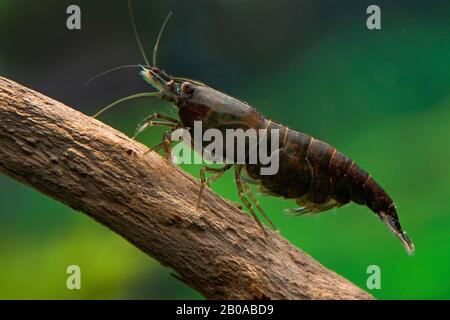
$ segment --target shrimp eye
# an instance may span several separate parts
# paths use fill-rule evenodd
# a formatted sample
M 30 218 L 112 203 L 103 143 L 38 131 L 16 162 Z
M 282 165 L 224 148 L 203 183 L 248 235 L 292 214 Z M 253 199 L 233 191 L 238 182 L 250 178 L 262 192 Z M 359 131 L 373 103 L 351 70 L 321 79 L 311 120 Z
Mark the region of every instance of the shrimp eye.
M 194 88 L 191 83 L 187 82 L 183 82 L 185 83 L 182 83 L 181 88 L 182 92 L 186 94 L 192 94 L 194 92 Z
M 172 80 L 168 82 L 167 85 L 168 89 L 173 92 L 175 88 L 175 84 L 174 80 Z

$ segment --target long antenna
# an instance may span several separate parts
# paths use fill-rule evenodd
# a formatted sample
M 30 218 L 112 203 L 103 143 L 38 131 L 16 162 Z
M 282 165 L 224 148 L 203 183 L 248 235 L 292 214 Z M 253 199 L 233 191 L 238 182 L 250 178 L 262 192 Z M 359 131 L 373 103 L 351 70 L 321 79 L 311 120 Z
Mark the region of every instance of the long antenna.
M 174 12 L 170 11 L 163 24 L 158 35 L 157 41 L 156 41 L 153 53 L 153 58 L 152 63 L 153 61 L 153 66 L 157 66 L 157 54 L 161 37 L 166 26 L 169 20 L 173 13 Z
M 94 118 L 98 117 L 99 115 L 116 105 L 123 102 L 137 98 L 144 97 L 153 97 L 158 96 L 161 94 L 158 92 L 146 92 L 144 93 L 140 93 L 125 97 L 114 102 L 97 112 L 93 117 Z
M 149 66 L 137 65 L 122 65 L 124 66 L 120 66 L 109 69 L 91 78 L 84 83 L 84 86 L 86 86 L 91 82 L 105 75 L 118 70 L 130 68 L 139 68 L 146 67 L 150 68 Z
M 139 49 L 144 61 L 146 65 L 150 65 L 149 61 L 146 54 L 143 46 L 138 33 L 137 29 L 133 12 L 132 7 L 131 0 L 128 0 L 129 12 L 133 28 L 133 30 Z

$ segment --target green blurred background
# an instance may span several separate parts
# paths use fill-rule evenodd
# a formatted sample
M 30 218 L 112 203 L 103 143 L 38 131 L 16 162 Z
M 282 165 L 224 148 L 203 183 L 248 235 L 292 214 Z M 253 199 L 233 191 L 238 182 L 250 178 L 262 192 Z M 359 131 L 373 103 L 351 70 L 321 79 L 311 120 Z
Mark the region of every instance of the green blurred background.
M 450 299 L 450 196 L 450 3 L 445 1 L 376 1 L 382 11 L 382 30 L 372 32 L 366 28 L 366 8 L 374 1 L 272 0 L 145 1 L 134 0 L 138 28 L 149 53 L 162 22 L 169 10 L 175 11 L 161 42 L 159 64 L 170 73 L 201 80 L 218 89 L 245 100 L 273 119 L 328 142 L 355 160 L 378 180 L 396 201 L 402 224 L 416 244 L 416 255 L 408 257 L 399 242 L 367 208 L 353 204 L 321 215 L 305 217 L 288 217 L 281 210 L 295 205 L 291 202 L 267 197 L 259 198 L 284 237 L 328 267 L 366 289 L 367 266 L 378 265 L 381 269 L 381 290 L 369 290 L 375 297 L 383 299 Z M 85 299 L 137 298 L 148 299 L 202 298 L 199 294 L 172 277 L 169 270 L 145 255 L 121 238 L 87 217 L 5 176 L 0 177 L 0 298 Z M 127 95 L 150 90 L 134 70 L 116 72 L 83 88 L 83 82 L 93 75 L 116 65 L 143 63 L 134 40 L 125 1 L 62 1 L 0 0 L 0 74 L 91 114 L 110 102 Z M 124 104 L 103 116 L 103 121 L 128 134 L 132 133 L 140 120 L 154 111 L 173 113 L 175 108 L 150 98 Z M 70 31 L 65 28 L 66 9 L 69 4 L 78 4 L 82 11 L 82 31 Z M 82 290 L 68 291 L 65 286 L 67 265 L 80 265 L 82 273 Z M 229 173 L 212 188 L 227 199 L 238 201 L 232 177 Z M 150 147 L 160 141 L 162 131 L 152 128 L 139 139 Z M 190 165 L 182 167 L 197 177 L 199 166 Z

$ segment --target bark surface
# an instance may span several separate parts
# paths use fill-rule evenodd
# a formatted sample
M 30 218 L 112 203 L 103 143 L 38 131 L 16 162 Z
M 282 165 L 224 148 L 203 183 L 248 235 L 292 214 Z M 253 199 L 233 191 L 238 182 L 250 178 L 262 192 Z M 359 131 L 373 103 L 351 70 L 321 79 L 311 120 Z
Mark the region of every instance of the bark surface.
M 205 189 L 201 210 L 196 212 L 195 208 L 200 182 L 171 164 L 154 152 L 144 155 L 148 148 L 110 127 L 63 104 L 0 76 L 0 171 L 77 210 L 86 214 L 120 235 L 145 253 L 161 262 L 165 266 L 173 268 L 182 280 L 208 298 L 213 299 L 373 299 L 370 295 L 319 263 L 284 239 L 277 233 L 267 230 L 269 237 L 265 236 L 253 219 L 230 202 Z

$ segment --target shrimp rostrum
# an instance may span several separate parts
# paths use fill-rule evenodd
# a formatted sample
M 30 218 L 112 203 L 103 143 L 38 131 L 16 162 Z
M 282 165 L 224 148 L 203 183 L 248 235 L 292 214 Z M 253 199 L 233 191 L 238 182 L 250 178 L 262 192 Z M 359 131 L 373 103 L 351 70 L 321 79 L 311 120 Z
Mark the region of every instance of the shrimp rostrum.
M 354 161 L 326 143 L 301 132 L 289 128 L 264 116 L 248 104 L 199 82 L 171 76 L 155 66 L 144 66 L 141 72 L 142 77 L 158 91 L 147 94 L 156 96 L 174 104 L 178 111 L 179 120 L 158 113 L 147 118 L 138 129 L 138 133 L 153 125 L 165 126 L 169 128 L 162 143 L 152 150 L 163 147 L 170 152 L 170 130 L 184 128 L 192 135 L 196 120 L 201 122 L 203 131 L 214 129 L 224 132 L 228 129 L 253 129 L 259 132 L 277 130 L 278 134 L 277 139 L 279 163 L 278 171 L 271 175 L 261 175 L 261 170 L 264 165 L 258 162 L 233 163 L 230 159 L 220 168 L 207 166 L 203 166 L 200 173 L 201 183 L 198 201 L 199 206 L 204 187 L 221 176 L 224 172 L 233 168 L 238 192 L 240 198 L 260 226 L 264 230 L 254 210 L 259 211 L 274 229 L 274 226 L 259 204 L 248 183 L 257 184 L 263 193 L 293 200 L 300 206 L 296 209 L 289 209 L 290 213 L 297 215 L 309 213 L 315 214 L 339 207 L 351 202 L 369 207 L 401 241 L 410 255 L 414 252 L 414 245 L 403 230 L 393 201 L 386 191 L 376 182 L 374 178 L 360 167 Z M 206 179 L 206 173 L 213 174 Z M 153 65 L 157 65 L 154 56 Z

